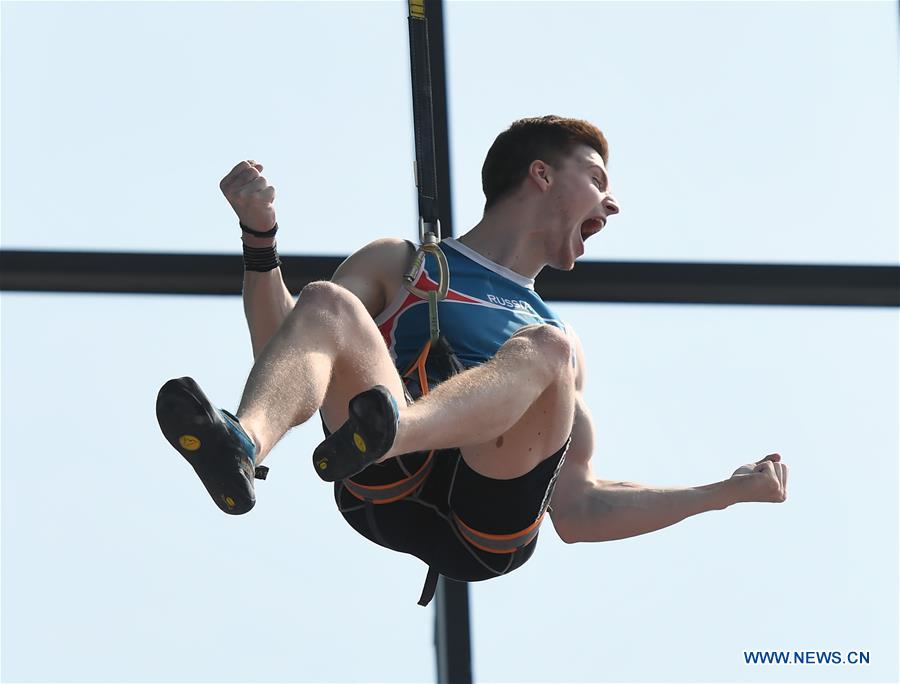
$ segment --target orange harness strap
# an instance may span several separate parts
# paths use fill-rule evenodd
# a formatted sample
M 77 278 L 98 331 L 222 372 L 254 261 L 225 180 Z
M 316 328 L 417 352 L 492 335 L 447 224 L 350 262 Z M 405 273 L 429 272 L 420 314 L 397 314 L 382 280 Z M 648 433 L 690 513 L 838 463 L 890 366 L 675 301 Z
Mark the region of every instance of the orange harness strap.
M 433 466 L 434 451 L 432 450 L 428 455 L 425 461 L 416 472 L 408 477 L 394 483 L 383 485 L 362 485 L 350 479 L 343 480 L 343 485 L 352 495 L 361 500 L 377 504 L 387 504 L 401 500 L 413 492 L 425 481 Z
M 529 526 L 518 533 L 498 535 L 481 532 L 469 526 L 453 512 L 453 518 L 460 532 L 467 542 L 479 549 L 486 552 L 501 554 L 511 553 L 527 545 L 537 537 L 540 525 L 544 516 L 544 512 Z
M 429 338 L 426 342 L 421 352 L 415 361 L 402 376 L 403 379 L 410 378 L 414 372 L 418 375 L 419 386 L 422 388 L 422 396 L 429 394 L 429 389 L 426 370 L 426 363 L 431 347 L 432 342 Z
M 435 451 L 433 449 L 416 472 L 397 482 L 384 485 L 364 485 L 349 479 L 343 480 L 343 486 L 356 498 L 376 505 L 396 502 L 413 493 L 425 480 L 433 468 Z M 452 519 L 463 538 L 474 547 L 483 551 L 500 554 L 512 553 L 529 544 L 537 535 L 545 513 L 542 510 L 540 515 L 531 525 L 516 533 L 499 535 L 482 532 L 473 528 L 467 524 L 454 513 Z M 417 379 L 423 396 L 429 394 L 429 388 L 426 370 L 426 363 L 433 343 L 428 339 L 416 359 L 402 375 L 402 379 Z

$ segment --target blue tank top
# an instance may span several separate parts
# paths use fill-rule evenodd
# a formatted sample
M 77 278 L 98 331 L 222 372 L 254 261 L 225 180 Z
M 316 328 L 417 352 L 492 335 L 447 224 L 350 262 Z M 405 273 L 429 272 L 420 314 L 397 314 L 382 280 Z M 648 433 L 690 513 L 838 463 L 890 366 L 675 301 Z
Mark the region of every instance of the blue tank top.
M 491 261 L 452 238 L 441 241 L 441 247 L 448 262 L 450 277 L 450 288 L 446 299 L 438 304 L 440 328 L 464 366 L 468 368 L 483 363 L 495 355 L 500 346 L 522 327 L 535 324 L 550 324 L 568 332 L 567 326 L 546 304 L 534 290 L 534 281 Z M 375 319 L 399 372 L 404 372 L 415 360 L 429 336 L 428 303 L 401 287 L 393 301 Z M 414 280 L 416 287 L 425 291 L 438 289 L 439 272 L 435 258 L 429 254 Z

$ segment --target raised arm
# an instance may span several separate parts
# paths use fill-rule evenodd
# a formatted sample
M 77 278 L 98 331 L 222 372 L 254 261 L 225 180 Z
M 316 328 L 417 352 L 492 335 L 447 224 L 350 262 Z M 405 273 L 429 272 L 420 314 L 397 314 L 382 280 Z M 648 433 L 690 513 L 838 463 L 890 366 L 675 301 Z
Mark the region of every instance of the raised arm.
M 373 317 L 382 311 L 401 282 L 401 278 L 415 250 L 408 242 L 394 238 L 384 238 L 373 241 L 347 258 L 334 273 L 332 281 L 348 289 L 358 297 Z M 296 301 L 284 283 L 281 268 L 277 267 L 263 272 L 245 269 L 243 285 L 243 305 L 250 333 L 253 352 L 255 359 L 293 309 Z M 219 186 L 243 225 L 255 231 L 264 232 L 271 230 L 276 224 L 274 205 L 275 190 L 261 174 L 264 167 L 253 160 L 239 162 L 221 182 Z M 262 238 L 242 231 L 243 244 L 252 248 L 265 248 L 275 245 L 275 237 Z
M 263 272 L 245 269 L 242 290 L 244 310 L 250 333 L 254 359 L 278 328 L 294 306 L 294 300 L 284 282 L 280 266 Z M 252 160 L 239 162 L 220 182 L 220 188 L 242 224 L 255 231 L 266 232 L 272 229 L 276 222 L 274 207 L 275 190 L 261 174 L 263 166 Z M 261 238 L 242 231 L 242 241 L 247 247 L 259 249 L 274 246 L 275 237 Z
M 739 502 L 783 502 L 786 496 L 787 466 L 781 463 L 779 454 L 771 454 L 760 461 L 742 466 L 727 480 L 695 487 L 658 487 L 623 481 L 599 479 L 594 475 L 591 464 L 594 442 L 594 431 L 590 415 L 582 395 L 584 383 L 584 353 L 576 336 L 577 363 L 576 384 L 576 410 L 571 443 L 551 501 L 550 515 L 555 528 L 561 539 L 569 543 L 588 541 L 607 541 L 636 536 L 664 528 L 705 511 L 720 510 Z

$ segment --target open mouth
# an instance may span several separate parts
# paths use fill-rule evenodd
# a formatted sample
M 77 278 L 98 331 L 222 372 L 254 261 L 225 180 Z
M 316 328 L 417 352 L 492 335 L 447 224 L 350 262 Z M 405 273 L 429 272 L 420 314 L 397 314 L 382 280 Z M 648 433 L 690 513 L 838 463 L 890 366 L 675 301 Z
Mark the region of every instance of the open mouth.
M 589 219 L 583 222 L 580 229 L 582 240 L 586 240 L 593 235 L 600 231 L 605 226 L 605 220 L 601 218 L 596 218 L 594 219 Z

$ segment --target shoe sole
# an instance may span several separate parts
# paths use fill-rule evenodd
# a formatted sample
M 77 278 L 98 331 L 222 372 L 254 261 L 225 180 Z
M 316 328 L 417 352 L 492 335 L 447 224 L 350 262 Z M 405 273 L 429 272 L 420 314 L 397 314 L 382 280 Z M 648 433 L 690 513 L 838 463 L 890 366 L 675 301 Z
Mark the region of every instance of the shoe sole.
M 255 506 L 255 496 L 253 485 L 240 468 L 240 458 L 233 455 L 235 448 L 233 444 L 228 444 L 224 436 L 229 433 L 224 420 L 194 380 L 190 376 L 167 381 L 159 391 L 156 404 L 157 418 L 164 437 L 193 468 L 218 507 L 227 514 L 236 515 L 244 514 Z
M 331 482 L 348 478 L 360 472 L 383 456 L 393 444 L 396 433 L 396 403 L 387 388 L 379 385 L 350 399 L 348 421 L 326 439 L 315 449 L 312 460 L 317 474 L 323 481 Z M 380 430 L 371 430 L 380 423 Z

